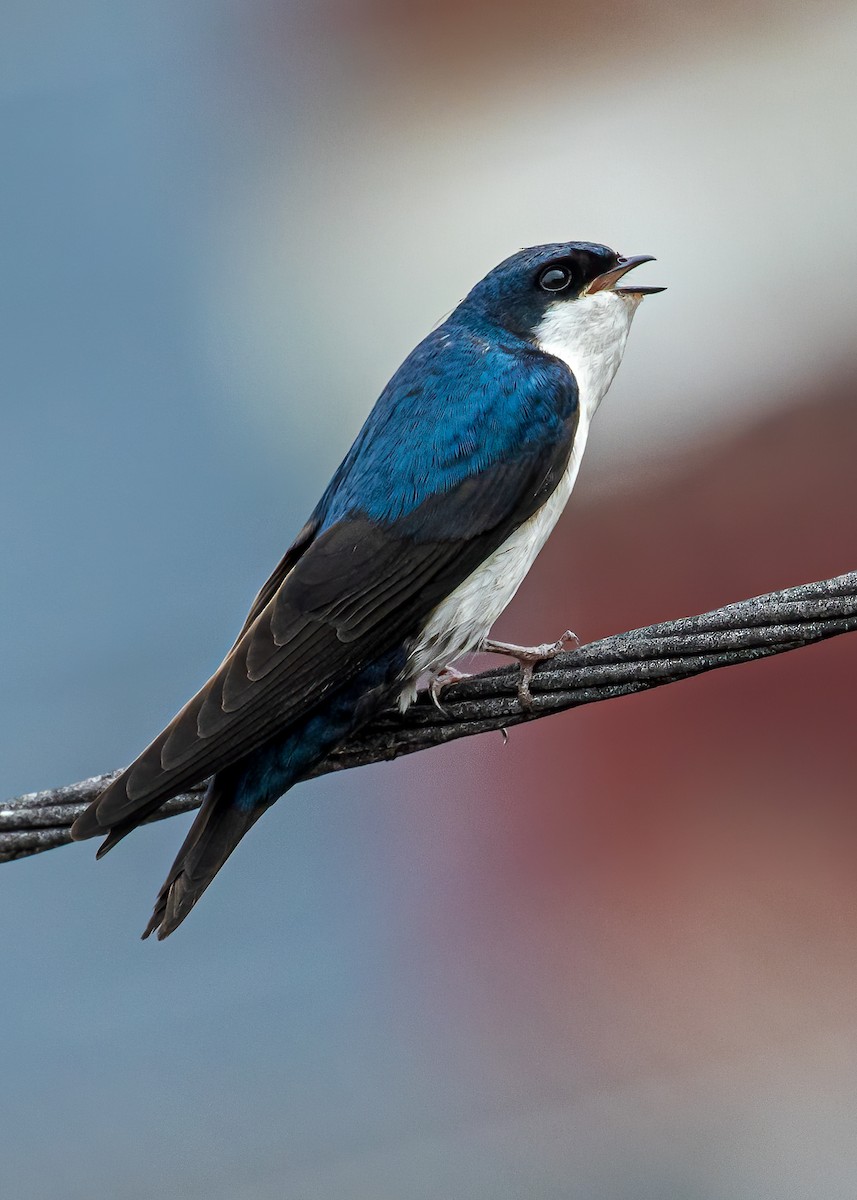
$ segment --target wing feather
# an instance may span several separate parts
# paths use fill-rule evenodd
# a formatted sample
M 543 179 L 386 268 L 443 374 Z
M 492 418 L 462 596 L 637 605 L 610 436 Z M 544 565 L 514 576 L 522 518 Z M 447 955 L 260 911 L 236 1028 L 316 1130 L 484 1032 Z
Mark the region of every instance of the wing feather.
M 356 510 L 323 529 L 319 519 L 309 522 L 257 597 L 239 638 L 218 670 L 147 749 L 75 824 L 75 837 L 93 836 L 113 827 L 126 828 L 144 818 L 171 796 L 233 763 L 281 733 L 385 651 L 414 637 L 430 611 L 542 504 L 559 481 L 567 463 L 577 423 L 577 405 L 572 405 L 558 436 L 529 443 L 443 491 L 436 492 L 396 521 L 382 522 Z

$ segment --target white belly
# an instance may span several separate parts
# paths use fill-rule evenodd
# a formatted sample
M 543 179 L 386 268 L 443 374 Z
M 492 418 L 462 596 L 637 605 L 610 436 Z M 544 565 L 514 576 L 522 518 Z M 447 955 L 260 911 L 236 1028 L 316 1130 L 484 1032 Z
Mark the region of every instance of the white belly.
M 586 443 L 588 424 L 582 412 L 568 465 L 556 488 L 540 509 L 509 536 L 503 544 L 433 610 L 409 657 L 406 669 L 407 682 L 401 695 L 400 704 L 403 710 L 411 703 L 416 693 L 416 680 L 424 671 L 434 671 L 475 650 L 487 636 L 492 626 L 511 601 L 565 508 L 575 482 Z

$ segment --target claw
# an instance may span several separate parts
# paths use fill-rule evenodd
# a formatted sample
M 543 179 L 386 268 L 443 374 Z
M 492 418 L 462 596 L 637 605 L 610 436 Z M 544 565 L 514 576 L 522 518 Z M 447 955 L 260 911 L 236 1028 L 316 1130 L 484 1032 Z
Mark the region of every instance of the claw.
M 446 666 L 441 671 L 432 673 L 429 680 L 428 689 L 434 704 L 440 713 L 446 717 L 447 713 L 440 701 L 440 693 L 449 685 L 466 679 L 470 677 L 467 673 L 462 672 L 451 666 Z

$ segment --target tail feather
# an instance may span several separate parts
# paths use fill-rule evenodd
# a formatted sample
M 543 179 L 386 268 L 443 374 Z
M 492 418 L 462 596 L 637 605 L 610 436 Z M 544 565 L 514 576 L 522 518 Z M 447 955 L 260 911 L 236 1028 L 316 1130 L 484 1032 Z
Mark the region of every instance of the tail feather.
M 143 938 L 155 933 L 161 941 L 182 923 L 243 836 L 270 806 L 348 735 L 366 723 L 391 699 L 404 667 L 407 647 L 402 643 L 373 661 L 319 706 L 260 747 L 218 769 L 209 782 L 203 803 L 160 891 Z M 151 788 L 130 801 L 127 785 L 135 764 L 120 774 L 74 823 L 71 834 L 76 840 L 102 835 L 106 836 L 97 856 L 102 857 L 139 824 L 151 816 L 165 802 L 198 779 L 191 773 L 167 785 L 154 774 Z
M 182 923 L 241 839 L 267 808 L 267 804 L 246 808 L 236 804 L 234 784 L 226 782 L 222 776 L 216 776 L 211 782 L 204 801 L 158 895 L 152 916 L 141 937 L 147 938 L 156 930 L 159 941 L 165 939 Z

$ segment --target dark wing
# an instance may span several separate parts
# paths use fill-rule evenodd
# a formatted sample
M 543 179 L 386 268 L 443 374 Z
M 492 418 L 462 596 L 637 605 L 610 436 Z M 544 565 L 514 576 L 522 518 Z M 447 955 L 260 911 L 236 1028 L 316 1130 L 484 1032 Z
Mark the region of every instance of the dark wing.
M 531 443 L 444 492 L 432 495 L 396 522 L 376 522 L 357 512 L 336 522 L 313 540 L 284 568 L 282 581 L 267 599 L 260 593 L 261 607 L 217 672 L 162 733 L 74 824 L 75 839 L 98 835 L 113 826 L 137 823 L 170 797 L 247 755 L 299 718 L 388 649 L 415 635 L 426 616 L 526 519 L 536 511 L 553 490 L 566 467 L 577 422 L 576 407 L 562 424 L 562 437 Z
M 317 533 L 321 521 L 314 515 L 303 527 L 294 541 L 254 599 L 247 617 L 232 648 L 234 649 L 259 615 L 276 593 L 289 573 L 311 544 Z

